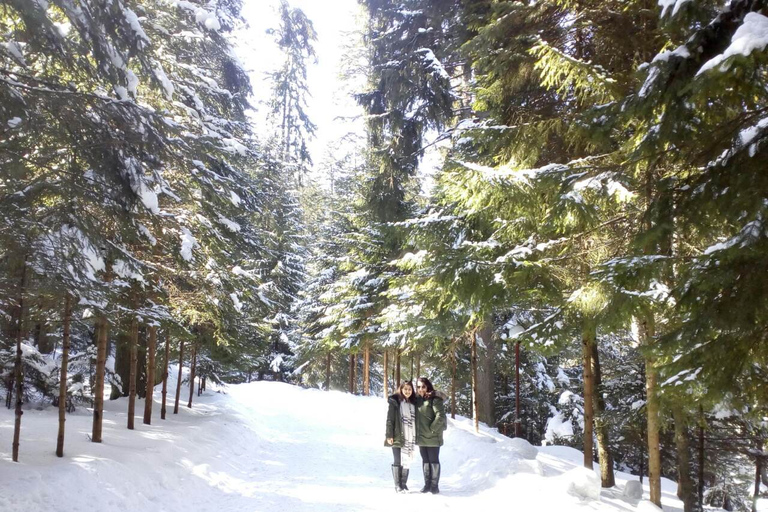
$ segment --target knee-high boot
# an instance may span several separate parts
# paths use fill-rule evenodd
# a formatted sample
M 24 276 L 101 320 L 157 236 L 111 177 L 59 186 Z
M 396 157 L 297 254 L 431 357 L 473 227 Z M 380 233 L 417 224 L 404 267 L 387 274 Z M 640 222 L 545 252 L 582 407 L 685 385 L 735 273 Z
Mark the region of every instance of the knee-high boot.
M 439 482 L 441 470 L 441 466 L 440 463 L 430 463 L 431 469 L 430 492 L 433 494 L 439 494 Z
M 429 463 L 422 463 L 423 468 L 424 480 L 425 484 L 423 488 L 421 489 L 420 493 L 425 493 L 430 492 L 431 486 L 431 468 Z
M 396 492 L 402 492 L 401 480 L 402 476 L 402 466 L 392 464 L 392 471 L 395 488 Z
M 408 479 L 409 473 L 409 468 L 403 467 L 402 468 L 400 482 L 400 488 L 402 492 L 407 491 L 409 490 L 406 484 Z

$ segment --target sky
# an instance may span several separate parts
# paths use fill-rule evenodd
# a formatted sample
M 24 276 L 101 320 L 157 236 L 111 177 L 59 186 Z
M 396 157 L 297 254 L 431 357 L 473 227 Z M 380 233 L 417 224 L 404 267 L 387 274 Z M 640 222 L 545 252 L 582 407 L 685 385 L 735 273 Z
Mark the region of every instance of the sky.
M 312 96 L 308 103 L 308 115 L 318 128 L 316 137 L 309 147 L 315 166 L 321 163 L 328 150 L 338 150 L 340 138 L 350 132 L 363 133 L 362 111 L 355 103 L 350 94 L 357 84 L 346 83 L 341 80 L 340 75 L 344 44 L 352 39 L 350 32 L 355 30 L 360 7 L 356 0 L 290 0 L 290 6 L 301 9 L 312 21 L 319 38 L 315 45 L 318 62 L 309 66 L 308 81 Z M 247 30 L 238 35 L 236 43 L 239 56 L 251 77 L 258 110 L 255 120 L 265 127 L 266 105 L 257 105 L 270 97 L 270 84 L 265 74 L 279 67 L 282 57 L 272 36 L 267 33 L 268 28 L 278 28 L 279 20 L 277 14 L 278 0 L 244 0 L 243 14 L 248 24 Z

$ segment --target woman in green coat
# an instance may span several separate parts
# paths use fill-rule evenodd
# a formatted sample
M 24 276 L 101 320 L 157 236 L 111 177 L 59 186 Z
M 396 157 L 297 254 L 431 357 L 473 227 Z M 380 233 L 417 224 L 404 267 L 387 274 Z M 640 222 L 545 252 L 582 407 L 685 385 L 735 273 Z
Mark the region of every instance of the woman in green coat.
M 416 442 L 419 448 L 423 463 L 423 471 L 425 484 L 422 493 L 430 492 L 434 494 L 439 494 L 440 465 L 439 456 L 440 447 L 443 443 L 443 433 L 447 425 L 443 398 L 435 391 L 431 382 L 426 377 L 420 377 L 417 381 L 416 420 L 417 426 Z
M 385 446 L 392 447 L 394 460 L 392 471 L 396 492 L 404 492 L 408 490 L 406 483 L 409 475 L 409 469 L 415 453 L 416 431 L 416 416 L 415 395 L 412 382 L 404 380 L 400 385 L 397 392 L 388 398 L 389 405 L 386 424 L 386 433 Z

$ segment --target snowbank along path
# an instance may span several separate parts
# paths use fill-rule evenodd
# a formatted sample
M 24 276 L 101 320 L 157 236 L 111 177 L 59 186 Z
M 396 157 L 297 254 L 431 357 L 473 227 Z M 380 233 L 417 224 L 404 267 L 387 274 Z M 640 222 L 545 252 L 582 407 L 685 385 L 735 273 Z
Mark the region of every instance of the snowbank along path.
M 106 403 L 103 444 L 90 443 L 91 415 L 86 408 L 68 416 L 64 459 L 54 456 L 57 427 L 56 409 L 27 410 L 22 418 L 21 463 L 10 462 L 14 411 L 0 409 L 0 512 L 85 511 L 249 512 L 254 511 L 452 511 L 489 510 L 500 506 L 517 511 L 644 511 L 659 510 L 648 502 L 647 486 L 642 500 L 625 496 L 625 483 L 637 478 L 618 472 L 616 489 L 600 490 L 596 474 L 580 468 L 582 453 L 566 447 L 534 447 L 524 441 L 507 438 L 487 428 L 476 434 L 469 419 L 450 420 L 441 455 L 443 470 L 440 495 L 419 495 L 423 481 L 418 456 L 412 469 L 408 494 L 395 494 L 391 474 L 391 450 L 383 447 L 386 403 L 381 397 L 358 397 L 344 393 L 309 390 L 281 383 L 262 382 L 232 386 L 196 397 L 193 409 L 182 407 L 179 415 L 168 414 L 166 421 L 159 420 L 159 389 L 155 394 L 153 425 L 146 426 L 138 415 L 134 432 L 125 429 L 127 402 L 123 399 Z M 664 510 L 682 510 L 673 482 L 664 481 Z M 140 402 L 135 410 L 144 411 Z

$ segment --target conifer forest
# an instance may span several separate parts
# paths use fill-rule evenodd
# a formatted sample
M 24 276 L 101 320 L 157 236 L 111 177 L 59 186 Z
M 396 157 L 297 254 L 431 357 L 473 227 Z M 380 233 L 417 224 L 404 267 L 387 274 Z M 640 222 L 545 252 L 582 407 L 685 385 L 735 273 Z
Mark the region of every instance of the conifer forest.
M 358 0 L 358 24 L 351 27 L 340 74 L 359 113 L 360 131 L 340 137 L 325 154 L 310 151 L 319 127 L 309 111 L 319 36 L 311 19 L 288 0 L 275 1 L 279 22 L 269 33 L 279 61 L 267 75 L 251 74 L 233 47 L 248 29 L 243 5 L 261 0 L 0 0 L 0 396 L 15 415 L 14 432 L 0 431 L 0 444 L 23 462 L 24 409 L 41 406 L 59 409 L 57 456 L 67 452 L 65 417 L 75 410 L 93 411 L 92 442 L 101 443 L 104 400 L 124 400 L 130 429 L 140 428 L 136 402 L 163 384 L 162 408 L 143 400 L 143 423 L 157 422 L 193 402 L 206 385 L 272 380 L 313 388 L 387 397 L 401 381 L 427 375 L 447 397 L 447 410 L 534 444 L 564 444 L 584 451 L 584 466 L 599 468 L 602 487 L 614 487 L 614 470 L 648 479 L 651 501 L 660 506 L 661 476 L 675 480 L 686 512 L 714 509 L 756 512 L 759 499 L 768 499 L 768 0 Z M 189 371 L 166 395 L 169 364 Z M 426 154 L 439 155 L 433 173 L 424 174 Z

